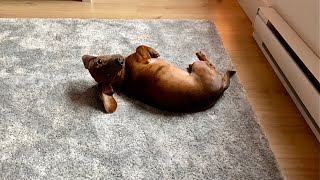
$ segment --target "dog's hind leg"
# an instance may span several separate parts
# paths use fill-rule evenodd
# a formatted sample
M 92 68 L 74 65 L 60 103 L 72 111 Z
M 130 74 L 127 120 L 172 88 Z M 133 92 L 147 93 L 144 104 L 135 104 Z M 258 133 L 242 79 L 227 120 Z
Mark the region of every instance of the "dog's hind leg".
M 237 72 L 232 70 L 231 71 L 229 70 L 224 74 L 223 79 L 223 89 L 225 90 L 229 87 L 230 83 L 230 78 Z
M 200 61 L 202 61 L 206 62 L 206 64 L 210 67 L 215 69 L 216 68 L 214 64 L 212 64 L 206 55 L 206 54 L 201 51 L 195 54 L 197 55 L 197 56 Z
M 199 52 L 196 53 L 196 54 L 199 60 L 204 61 L 209 61 L 208 56 L 207 58 L 206 54 L 201 51 Z

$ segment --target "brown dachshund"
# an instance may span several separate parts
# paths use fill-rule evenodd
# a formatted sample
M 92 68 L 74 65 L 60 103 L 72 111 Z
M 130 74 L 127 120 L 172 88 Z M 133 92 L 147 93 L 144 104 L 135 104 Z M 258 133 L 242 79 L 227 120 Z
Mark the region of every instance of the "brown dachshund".
M 200 111 L 212 107 L 225 90 L 229 87 L 230 82 L 230 78 L 236 71 L 227 71 L 223 76 L 218 72 L 213 64 L 210 62 L 205 54 L 201 52 L 196 53 L 199 60 L 189 65 L 188 71 L 182 70 L 174 66 L 165 60 L 159 58 L 158 52 L 149 47 L 142 45 L 137 48 L 136 52 L 125 58 L 121 55 L 95 56 L 84 55 L 82 58 L 84 65 L 98 84 L 100 97 L 107 112 L 111 113 L 115 111 L 117 107 L 117 103 L 113 97 L 114 90 L 123 92 L 130 97 L 134 98 L 153 106 L 166 110 L 180 112 Z

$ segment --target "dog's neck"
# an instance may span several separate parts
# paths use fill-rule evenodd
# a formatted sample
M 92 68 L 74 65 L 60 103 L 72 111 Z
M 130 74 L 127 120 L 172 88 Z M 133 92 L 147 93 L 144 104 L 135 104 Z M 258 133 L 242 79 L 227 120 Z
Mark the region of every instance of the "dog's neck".
M 113 92 L 113 89 L 117 90 L 122 91 L 124 87 L 126 75 L 125 70 L 126 72 L 126 64 L 122 67 L 121 71 L 118 72 L 117 76 L 115 76 L 115 77 L 111 82 L 107 83 L 99 83 L 99 86 L 102 86 L 111 87 L 111 88 Z M 126 58 L 125 59 L 126 61 Z
M 114 79 L 111 84 L 112 87 L 117 87 L 122 86 L 123 82 L 124 84 L 125 76 L 125 67 L 123 67 L 121 71 L 118 72 L 118 74 Z

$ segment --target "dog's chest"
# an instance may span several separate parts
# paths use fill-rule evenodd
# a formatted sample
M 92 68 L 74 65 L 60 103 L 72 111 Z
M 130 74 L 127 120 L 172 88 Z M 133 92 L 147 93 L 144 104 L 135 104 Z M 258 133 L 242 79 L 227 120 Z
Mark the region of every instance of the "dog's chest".
M 149 60 L 149 64 L 152 64 L 158 60 L 154 58 L 152 58 Z

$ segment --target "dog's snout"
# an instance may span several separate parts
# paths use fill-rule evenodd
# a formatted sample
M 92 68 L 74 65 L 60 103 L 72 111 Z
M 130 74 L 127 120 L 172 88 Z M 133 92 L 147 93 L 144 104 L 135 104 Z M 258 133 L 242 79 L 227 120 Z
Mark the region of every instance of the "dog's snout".
M 125 64 L 124 63 L 124 58 L 120 57 L 117 57 L 115 60 L 121 65 Z

